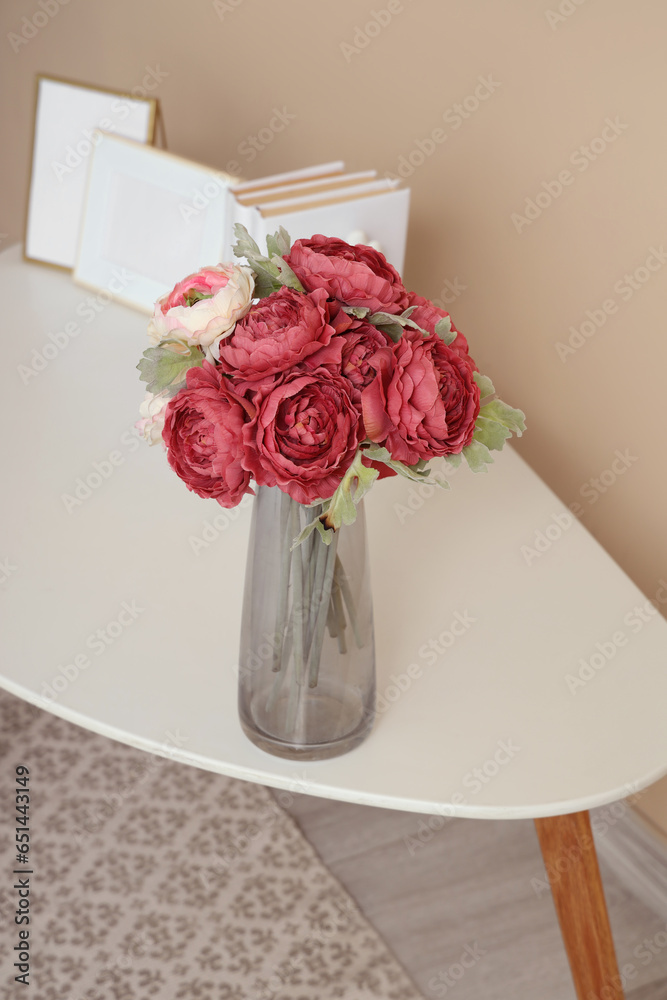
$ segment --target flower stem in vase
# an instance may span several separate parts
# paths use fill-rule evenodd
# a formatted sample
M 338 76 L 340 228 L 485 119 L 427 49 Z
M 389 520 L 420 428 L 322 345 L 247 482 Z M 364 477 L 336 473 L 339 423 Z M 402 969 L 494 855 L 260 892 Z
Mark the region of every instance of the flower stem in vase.
M 283 654 L 287 608 L 288 604 L 288 590 L 290 571 L 290 558 L 283 558 L 281 565 L 276 617 L 276 643 L 273 660 L 273 671 L 281 671 L 285 665 Z M 287 495 L 280 493 L 280 536 L 283 540 L 283 552 L 289 552 L 291 535 L 290 499 Z
M 299 545 L 290 552 L 286 551 L 284 555 L 285 560 L 291 562 L 292 576 L 292 604 L 294 673 L 293 682 L 290 686 L 289 698 L 287 712 L 287 731 L 293 731 L 296 719 L 296 714 L 300 693 L 304 678 L 304 631 L 305 627 L 303 597 L 303 573 L 302 554 Z M 299 535 L 300 525 L 298 504 L 292 503 L 290 517 L 292 537 L 295 538 Z
M 363 641 L 361 638 L 357 616 L 353 598 L 349 583 L 340 559 L 336 555 L 335 570 L 336 580 L 340 588 L 355 638 L 356 646 L 361 649 L 363 646 Z
M 332 599 L 329 606 L 327 618 L 327 628 L 331 637 L 336 639 L 338 636 L 338 617 L 337 610 L 335 606 L 335 596 L 336 586 L 335 582 L 332 591 Z
M 333 619 L 334 627 L 334 631 L 329 627 L 330 634 L 338 639 L 338 645 L 339 653 L 343 655 L 347 652 L 347 645 L 345 633 L 346 627 L 346 621 L 341 592 L 339 584 L 334 575 L 334 581 L 332 589 L 332 596 L 330 604 L 330 618 Z
M 301 558 L 302 576 L 302 597 L 299 605 L 295 604 L 298 616 L 303 624 L 303 649 L 304 663 L 307 662 L 311 639 L 311 625 L 310 621 L 311 611 L 311 582 L 312 548 L 313 534 L 297 547 Z M 299 518 L 300 528 L 308 525 L 312 520 L 310 508 L 304 508 L 305 520 L 304 525 Z
M 308 683 L 311 688 L 316 687 L 318 678 L 321 651 L 331 598 L 337 545 L 337 539 L 335 536 L 327 547 L 321 538 L 319 542 L 321 548 L 318 552 L 315 591 L 319 595 L 318 604 L 313 606 L 316 613 L 313 638 L 309 655 Z M 324 555 L 321 549 L 325 549 Z

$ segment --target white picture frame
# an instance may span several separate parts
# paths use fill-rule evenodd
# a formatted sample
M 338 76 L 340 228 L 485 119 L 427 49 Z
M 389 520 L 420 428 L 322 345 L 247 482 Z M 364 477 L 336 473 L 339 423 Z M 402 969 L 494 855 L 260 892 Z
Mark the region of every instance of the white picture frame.
M 114 91 L 39 74 L 36 81 L 36 97 L 30 184 L 26 218 L 24 253 L 25 259 L 70 270 L 74 267 L 85 194 L 88 168 L 92 155 L 95 130 L 103 129 L 145 144 L 153 141 L 157 104 L 155 98 L 140 98 Z
M 228 219 L 228 187 L 239 179 L 166 152 L 101 132 L 91 160 L 83 221 L 73 279 L 83 286 L 110 294 L 115 300 L 150 314 L 156 299 L 167 292 L 186 275 L 223 260 Z

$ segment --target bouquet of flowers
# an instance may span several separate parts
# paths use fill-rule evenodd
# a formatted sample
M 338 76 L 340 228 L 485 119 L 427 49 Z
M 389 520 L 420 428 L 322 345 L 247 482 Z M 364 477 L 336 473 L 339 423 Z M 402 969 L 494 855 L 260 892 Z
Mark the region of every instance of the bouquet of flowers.
M 276 486 L 300 504 L 321 509 L 296 541 L 301 542 L 315 529 L 327 545 L 340 526 L 354 522 L 358 503 L 378 478 L 397 473 L 417 481 L 429 481 L 429 462 L 437 457 L 457 466 L 463 457 L 474 472 L 482 471 L 512 433 L 520 435 L 525 428 L 523 413 L 498 399 L 490 379 L 479 372 L 464 337 L 447 312 L 403 286 L 400 276 L 379 250 L 318 235 L 292 243 L 284 228 L 268 239 L 266 255 L 239 224 L 234 253 L 248 264 L 225 263 L 203 269 L 179 282 L 170 293 L 157 301 L 149 329 L 150 347 L 137 367 L 148 387 L 139 425 L 150 444 L 162 440 L 170 465 L 190 490 L 233 508 L 256 485 Z
M 243 227 L 237 226 L 234 253 L 247 264 L 221 263 L 188 276 L 156 303 L 148 334 L 152 343 L 138 366 L 147 388 L 140 425 L 148 442 L 163 441 L 169 464 L 192 492 L 232 508 L 257 485 L 268 506 L 269 533 L 253 532 L 248 566 L 241 646 L 241 718 L 248 736 L 265 749 L 290 757 L 285 746 L 317 746 L 320 757 L 357 744 L 372 723 L 374 709 L 372 613 L 365 569 L 358 566 L 358 552 L 366 546 L 339 529 L 354 523 L 361 500 L 379 478 L 398 474 L 420 482 L 429 481 L 430 462 L 438 457 L 455 466 L 464 458 L 475 472 L 484 469 L 509 436 L 524 431 L 524 415 L 498 399 L 489 378 L 481 374 L 448 313 L 404 286 L 399 274 L 378 250 L 319 235 L 292 243 L 284 228 L 268 239 L 265 255 Z M 340 708 L 347 692 L 356 701 L 349 710 Z M 309 712 L 309 688 L 318 704 Z M 269 680 L 257 680 L 262 665 Z M 440 472 L 433 482 L 447 486 Z

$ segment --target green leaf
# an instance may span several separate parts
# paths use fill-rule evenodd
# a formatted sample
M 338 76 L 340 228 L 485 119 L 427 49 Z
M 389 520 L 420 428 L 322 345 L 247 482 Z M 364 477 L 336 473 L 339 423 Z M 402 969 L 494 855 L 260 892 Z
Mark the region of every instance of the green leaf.
M 281 256 L 277 255 L 271 257 L 271 263 L 274 264 L 278 271 L 280 283 L 300 292 L 305 292 L 303 286 L 291 268 Z
M 358 319 L 363 319 L 367 317 L 370 311 L 367 307 L 361 307 L 345 306 L 345 304 L 341 310 L 353 316 Z
M 244 257 L 249 260 L 255 257 L 262 257 L 259 246 L 250 235 L 246 227 L 236 222 L 234 227 L 234 231 L 237 241 L 232 249 L 235 256 L 240 257 Z
M 457 468 L 461 465 L 462 457 L 461 453 L 457 453 L 455 454 L 451 454 L 444 456 L 446 462 L 454 468 Z
M 485 445 L 489 450 L 501 450 L 507 438 L 511 437 L 511 431 L 500 423 L 482 416 L 480 412 L 475 425 L 473 440 L 478 441 Z
M 395 343 L 399 341 L 402 335 L 404 325 L 401 321 L 399 316 L 394 315 L 383 312 L 377 312 L 367 317 L 369 323 L 376 326 L 383 332 Z
M 450 345 L 456 338 L 456 333 L 452 328 L 452 324 L 451 317 L 447 316 L 438 320 L 435 326 L 435 334 L 441 338 L 446 345 Z
M 146 382 L 148 391 L 155 395 L 163 390 L 173 389 L 170 395 L 175 394 L 185 383 L 186 375 L 188 368 L 201 366 L 204 360 L 204 356 L 197 346 L 187 347 L 179 343 L 179 347 L 184 353 L 175 352 L 164 346 L 153 347 L 146 350 L 143 354 L 142 359 L 137 366 L 142 381 Z
M 395 343 L 399 341 L 402 335 L 403 329 L 402 325 L 398 323 L 393 323 L 385 325 L 375 324 L 381 330 Z
M 409 466 L 401 462 L 393 460 L 390 453 L 386 448 L 374 445 L 369 448 L 364 449 L 364 455 L 368 460 L 385 464 L 399 474 L 406 478 L 416 482 L 438 485 L 445 489 L 450 489 L 449 484 L 443 479 L 430 479 L 430 470 L 424 460 L 420 459 L 416 464 Z
M 493 463 L 493 459 L 487 446 L 480 442 L 473 440 L 470 444 L 462 450 L 462 453 L 472 471 L 476 473 L 487 471 L 486 466 Z
M 233 227 L 237 241 L 233 248 L 234 254 L 238 257 L 245 257 L 256 276 L 255 293 L 257 297 L 263 298 L 285 285 L 303 293 L 303 287 L 290 267 L 282 258 L 281 251 L 289 252 L 290 238 L 282 226 L 275 235 L 267 237 L 268 255 L 263 254 L 244 226 L 238 223 Z
M 410 316 L 416 306 L 406 308 L 402 314 L 392 314 L 381 311 L 374 313 L 368 317 L 368 322 L 374 325 L 383 331 L 395 343 L 399 341 L 405 327 L 409 327 L 417 330 L 428 337 L 428 332 L 411 319 Z
M 370 323 L 379 326 L 389 325 L 393 323 L 398 323 L 401 325 L 401 319 L 400 315 L 392 314 L 383 311 L 379 311 L 372 314 L 368 318 Z
M 513 408 L 500 399 L 496 398 L 483 406 L 480 411 L 480 416 L 496 422 L 509 430 L 509 432 L 521 436 L 526 429 L 525 419 L 525 415 L 521 410 Z
M 480 395 L 482 399 L 495 393 L 495 389 L 491 380 L 488 376 L 483 375 L 479 372 L 474 372 L 473 375 L 474 380 L 480 390 Z
M 267 236 L 267 251 L 270 257 L 288 255 L 291 249 L 291 240 L 285 228 L 281 226 L 275 234 Z
M 418 306 L 410 306 L 401 313 L 400 318 L 403 322 L 403 325 L 410 328 L 415 329 L 420 332 L 425 336 L 429 335 L 428 331 L 423 328 L 411 319 L 411 315 Z
M 264 298 L 276 291 L 281 287 L 280 283 L 272 276 L 263 271 L 255 262 L 252 266 L 255 276 L 254 296 L 260 299 Z
M 339 486 L 331 498 L 327 509 L 322 516 L 322 521 L 325 528 L 332 528 L 337 531 L 343 524 L 352 524 L 356 518 L 356 506 L 370 489 L 379 475 L 379 470 L 370 468 L 363 464 L 362 459 L 364 452 L 359 448 L 353 461 L 346 472 Z
M 424 336 L 427 337 L 429 336 L 429 332 L 410 319 L 409 319 L 403 324 L 405 328 L 406 327 L 417 330 L 419 332 Z
M 334 535 L 334 531 L 325 527 L 320 518 L 316 518 L 308 523 L 293 542 L 291 549 L 292 550 L 302 543 L 311 535 L 314 530 L 317 530 L 325 544 L 329 545 L 333 539 Z

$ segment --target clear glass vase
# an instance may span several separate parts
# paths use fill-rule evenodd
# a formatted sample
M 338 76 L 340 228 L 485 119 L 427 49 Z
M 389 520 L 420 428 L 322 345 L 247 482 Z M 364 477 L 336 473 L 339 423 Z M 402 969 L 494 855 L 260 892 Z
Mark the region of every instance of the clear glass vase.
M 293 541 L 307 524 L 321 514 L 321 507 L 303 507 L 276 487 L 259 486 L 254 504 L 246 572 L 239 666 L 239 710 L 242 727 L 249 739 L 266 752 L 291 759 L 316 760 L 341 755 L 359 744 L 372 728 L 375 711 L 375 663 L 371 590 L 363 502 L 359 505 L 356 522 L 331 533 L 332 541 L 327 546 L 316 529 L 294 550 Z

